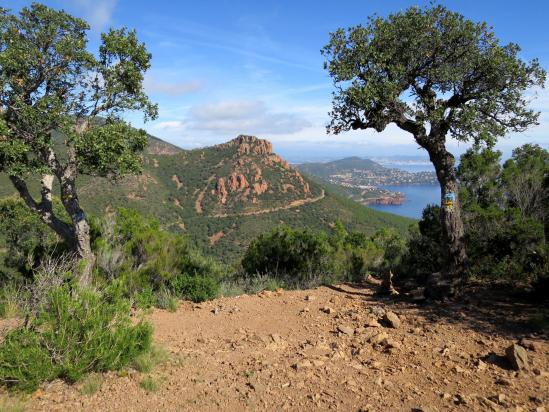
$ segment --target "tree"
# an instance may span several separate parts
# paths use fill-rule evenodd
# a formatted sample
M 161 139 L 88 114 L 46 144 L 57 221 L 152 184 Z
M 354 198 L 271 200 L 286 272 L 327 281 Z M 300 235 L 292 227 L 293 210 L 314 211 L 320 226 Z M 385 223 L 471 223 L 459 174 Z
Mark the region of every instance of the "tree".
M 440 216 L 447 248 L 449 265 L 445 273 L 446 280 L 455 285 L 465 278 L 467 263 L 463 226 L 457 194 L 457 182 L 454 156 L 447 150 L 446 143 L 448 136 L 463 142 L 492 143 L 510 131 L 519 132 L 536 123 L 539 114 L 529 109 L 524 92 L 535 86 L 543 87 L 546 74 L 536 59 L 526 63 L 518 56 L 520 49 L 516 44 L 501 45 L 491 28 L 485 23 L 475 23 L 440 5 L 423 8 L 413 7 L 385 18 L 375 16 L 370 18 L 367 25 L 340 29 L 331 34 L 329 43 L 321 50 L 327 60 L 325 66 L 333 80 L 336 88 L 328 131 L 338 135 L 342 131 L 373 128 L 380 133 L 391 123 L 412 135 L 419 146 L 427 151 L 434 166 L 441 189 L 441 211 Z
M 90 245 L 89 224 L 79 202 L 76 180 L 79 173 L 113 178 L 140 171 L 141 157 L 137 154 L 146 146 L 147 138 L 145 131 L 133 129 L 119 118 L 126 110 L 142 111 L 146 120 L 157 117 L 157 107 L 150 102 L 143 89 L 144 72 L 149 69 L 151 56 L 132 30 L 112 29 L 101 35 L 101 42 L 97 56 L 87 51 L 87 32 L 89 25 L 82 20 L 33 2 L 30 7 L 23 8 L 17 16 L 0 7 L 0 171 L 7 174 L 27 206 L 40 216 L 43 221 L 61 237 L 84 263 L 78 280 L 81 285 L 89 284 L 94 258 Z M 54 212 L 52 197 L 54 179 L 59 185 L 61 202 L 70 219 L 66 222 Z M 29 189 L 27 180 L 40 176 L 40 199 L 36 199 Z
M 507 200 L 512 207 L 516 207 L 520 210 L 522 215 L 535 218 L 542 222 L 546 222 L 548 212 L 546 207 L 549 196 L 549 189 L 546 184 L 549 173 L 549 152 L 537 145 L 533 144 L 526 144 L 513 150 L 512 157 L 505 162 L 502 175 L 502 180 L 507 192 Z

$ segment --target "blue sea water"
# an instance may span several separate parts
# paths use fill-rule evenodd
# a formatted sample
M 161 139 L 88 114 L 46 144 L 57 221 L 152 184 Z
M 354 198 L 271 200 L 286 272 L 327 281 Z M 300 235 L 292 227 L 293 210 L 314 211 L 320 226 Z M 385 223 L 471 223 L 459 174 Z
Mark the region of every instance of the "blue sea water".
M 420 219 L 424 208 L 429 204 L 440 204 L 440 187 L 435 184 L 430 185 L 399 185 L 383 186 L 384 189 L 405 193 L 406 201 L 401 205 L 377 205 L 373 204 L 368 206 L 374 209 L 416 219 Z M 420 164 L 384 163 L 385 167 L 401 169 L 411 172 L 430 171 L 434 171 L 432 164 Z
M 416 219 L 421 218 L 422 212 L 425 206 L 429 204 L 440 204 L 440 187 L 437 185 L 396 185 L 392 186 L 383 186 L 382 188 L 393 191 L 403 192 L 407 200 L 401 205 L 381 205 L 373 204 L 368 206 L 374 209 Z

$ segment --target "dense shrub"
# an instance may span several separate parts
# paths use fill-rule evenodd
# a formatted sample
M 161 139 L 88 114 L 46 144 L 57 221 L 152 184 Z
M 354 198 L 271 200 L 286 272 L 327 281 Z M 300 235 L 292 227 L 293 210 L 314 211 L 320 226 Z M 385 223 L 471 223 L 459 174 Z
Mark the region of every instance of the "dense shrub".
M 9 333 L 0 347 L 0 384 L 20 390 L 29 391 L 35 390 L 41 382 L 60 378 L 72 383 L 78 380 L 86 373 L 120 369 L 128 365 L 137 357 L 150 349 L 152 336 L 151 325 L 141 322 L 133 326 L 129 315 L 130 309 L 128 300 L 122 298 L 117 288 L 111 287 L 102 291 L 86 290 L 71 290 L 66 284 L 51 291 L 38 314 L 26 327 L 21 327 Z
M 6 251 L 0 264 L 0 284 L 13 281 L 20 281 L 32 278 L 34 270 L 46 256 L 62 254 L 66 249 L 53 232 L 43 223 L 39 217 L 26 206 L 20 198 L 11 198 L 0 199 L 0 250 L 5 246 Z
M 218 295 L 220 286 L 218 281 L 210 277 L 198 275 L 190 275 L 183 273 L 171 277 L 169 285 L 170 289 L 179 297 L 196 302 L 200 302 L 215 299 Z
M 242 266 L 245 276 L 249 278 L 264 275 L 279 281 L 286 287 L 308 287 L 320 284 L 348 280 L 358 282 L 363 280 L 366 275 L 372 271 L 388 271 L 399 264 L 405 248 L 405 242 L 395 231 L 383 230 L 370 237 L 362 233 L 353 232 L 349 233 L 337 222 L 331 234 L 314 232 L 307 230 L 296 230 L 286 227 L 275 228 L 271 233 L 259 237 L 251 243 L 242 261 Z
M 333 262 L 332 258 L 333 249 L 328 240 L 328 236 L 324 232 L 316 233 L 306 230 L 295 230 L 288 227 L 278 227 L 268 234 L 260 236 L 250 244 L 242 261 L 243 270 L 248 274 L 269 274 L 273 277 L 283 279 L 289 282 L 306 283 L 318 277 L 324 277 L 331 272 Z
M 157 304 L 159 292 L 165 290 L 173 292 L 177 297 L 198 300 L 210 299 L 216 296 L 218 286 L 222 273 L 221 268 L 210 259 L 204 257 L 193 248 L 185 237 L 163 230 L 156 220 L 143 218 L 136 211 L 122 208 L 115 213 L 107 215 L 102 219 L 93 221 L 94 246 L 97 256 L 97 272 L 100 278 L 122 280 L 128 295 L 135 296 L 140 306 L 146 307 Z

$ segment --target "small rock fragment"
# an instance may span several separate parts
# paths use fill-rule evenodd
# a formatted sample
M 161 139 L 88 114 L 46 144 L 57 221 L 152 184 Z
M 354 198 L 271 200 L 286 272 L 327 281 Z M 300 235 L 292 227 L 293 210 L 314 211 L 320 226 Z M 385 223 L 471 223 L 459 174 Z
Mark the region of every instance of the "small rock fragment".
M 529 366 L 528 361 L 528 356 L 526 351 L 521 345 L 514 344 L 506 349 L 506 356 L 514 370 L 521 370 L 528 369 Z
M 384 332 L 381 332 L 373 336 L 369 339 L 369 342 L 374 345 L 379 344 L 381 344 L 384 340 L 389 338 L 388 334 Z
M 338 331 L 346 335 L 350 336 L 354 335 L 355 331 L 354 328 L 347 326 L 343 325 L 339 325 L 337 328 Z
M 367 318 L 366 323 L 365 321 L 365 326 L 368 327 L 379 327 L 382 325 L 374 318 Z
M 321 308 L 321 311 L 328 314 L 332 314 L 335 313 L 335 310 L 332 308 L 328 306 L 325 306 Z
M 291 366 L 295 369 L 298 370 L 302 369 L 309 368 L 313 365 L 312 364 L 309 360 L 305 360 L 298 362 Z
M 399 317 L 393 312 L 389 311 L 384 315 L 383 319 L 386 324 L 392 328 L 398 328 L 401 326 L 401 322 Z
M 538 352 L 540 351 L 540 347 L 538 343 L 530 339 L 524 338 L 522 338 L 519 343 L 520 343 L 520 345 L 527 349 L 533 351 Z

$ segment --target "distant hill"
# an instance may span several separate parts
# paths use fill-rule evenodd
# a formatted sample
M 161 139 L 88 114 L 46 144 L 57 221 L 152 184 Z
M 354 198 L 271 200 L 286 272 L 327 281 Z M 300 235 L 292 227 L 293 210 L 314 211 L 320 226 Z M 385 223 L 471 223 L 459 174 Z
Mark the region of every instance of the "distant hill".
M 119 206 L 135 208 L 143 214 L 156 217 L 165 227 L 188 235 L 208 254 L 227 262 L 237 260 L 252 239 L 279 224 L 327 230 L 339 220 L 350 229 L 371 233 L 382 227 L 394 227 L 404 232 L 412 220 L 372 210 L 348 199 L 319 182 L 308 179 L 273 152 L 271 143 L 266 140 L 242 135 L 224 144 L 195 150 L 184 150 L 152 136 L 144 157 L 144 171 L 142 175 L 127 177 L 114 184 L 100 178 L 82 177 L 78 181 L 80 197 L 86 212 L 98 215 Z M 13 194 L 14 190 L 6 176 L 0 175 L 0 196 Z M 369 164 L 379 167 L 375 162 L 351 158 L 339 162 Z M 39 187 L 33 186 L 36 193 Z
M 356 156 L 354 157 L 349 157 L 334 161 L 323 163 L 304 163 L 297 166 L 298 169 L 308 174 L 323 178 L 327 178 L 331 175 L 355 169 L 375 171 L 379 171 L 379 172 L 387 170 L 384 166 L 369 159 L 364 159 Z

